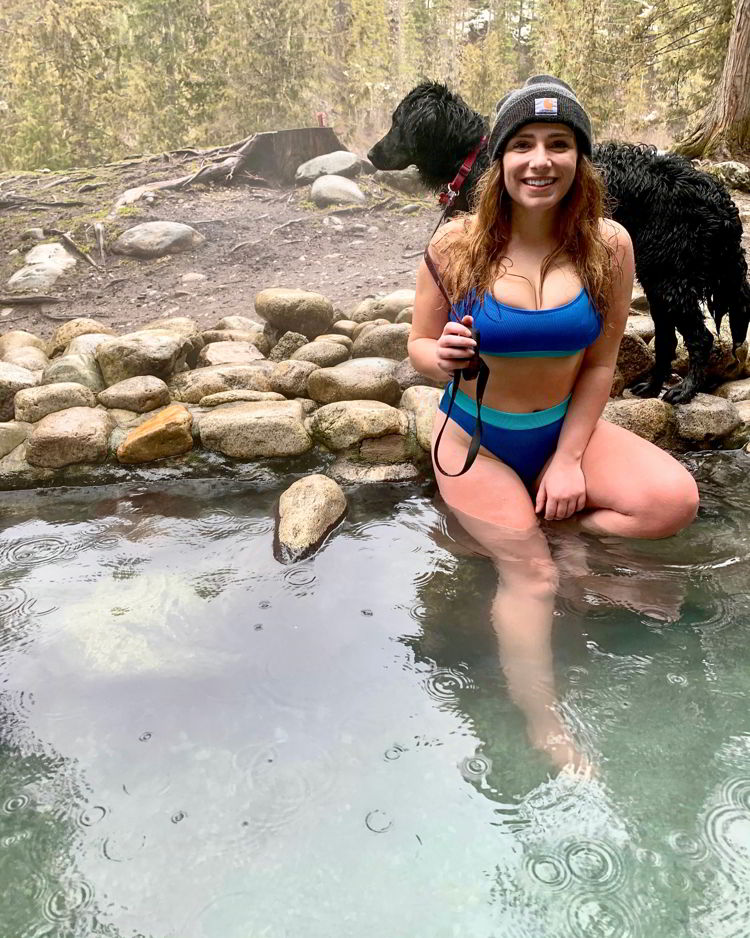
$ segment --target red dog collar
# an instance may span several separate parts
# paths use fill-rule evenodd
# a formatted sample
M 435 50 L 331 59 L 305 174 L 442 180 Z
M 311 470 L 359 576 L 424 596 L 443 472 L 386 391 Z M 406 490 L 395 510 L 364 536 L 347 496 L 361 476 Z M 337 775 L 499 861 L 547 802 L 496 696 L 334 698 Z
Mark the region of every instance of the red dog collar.
M 441 192 L 438 198 L 440 204 L 447 205 L 452 204 L 459 194 L 460 190 L 474 163 L 480 151 L 487 141 L 487 137 L 483 135 L 478 146 L 467 157 L 463 163 L 456 176 L 448 186 L 446 192 Z

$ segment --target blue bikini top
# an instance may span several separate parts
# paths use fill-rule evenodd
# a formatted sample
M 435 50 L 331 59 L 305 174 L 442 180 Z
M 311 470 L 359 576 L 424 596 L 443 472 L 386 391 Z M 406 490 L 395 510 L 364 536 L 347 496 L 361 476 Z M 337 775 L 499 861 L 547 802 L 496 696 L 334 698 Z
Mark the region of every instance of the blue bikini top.
M 589 346 L 598 338 L 602 327 L 601 320 L 586 291 L 584 287 L 572 301 L 560 306 L 535 310 L 510 306 L 499 301 L 490 293 L 486 293 L 481 303 L 474 289 L 454 305 L 457 316 L 471 315 L 474 319 L 473 325 L 480 333 L 480 354 L 503 357 L 563 357 L 576 354 Z

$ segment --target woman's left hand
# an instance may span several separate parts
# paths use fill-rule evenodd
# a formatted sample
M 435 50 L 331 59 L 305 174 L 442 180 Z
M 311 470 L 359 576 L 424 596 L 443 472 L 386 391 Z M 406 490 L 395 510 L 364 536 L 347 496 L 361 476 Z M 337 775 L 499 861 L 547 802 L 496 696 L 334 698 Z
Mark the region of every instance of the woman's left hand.
M 537 514 L 543 514 L 545 520 L 563 520 L 584 508 L 586 501 L 586 489 L 585 478 L 579 462 L 566 462 L 554 457 L 541 478 L 536 498 L 535 509 Z

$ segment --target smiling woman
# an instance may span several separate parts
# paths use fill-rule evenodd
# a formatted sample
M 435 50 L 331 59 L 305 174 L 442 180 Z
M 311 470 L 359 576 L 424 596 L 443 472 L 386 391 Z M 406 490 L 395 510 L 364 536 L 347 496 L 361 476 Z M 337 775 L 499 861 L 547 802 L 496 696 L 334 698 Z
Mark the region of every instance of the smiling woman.
M 480 182 L 476 213 L 451 221 L 433 237 L 430 247 L 445 294 L 424 262 L 419 269 L 409 353 L 418 371 L 436 378 L 454 377 L 441 402 L 433 439 L 433 456 L 440 493 L 466 530 L 490 553 L 501 576 L 492 616 L 511 692 L 527 716 L 531 739 L 559 761 L 578 757 L 554 709 L 554 692 L 547 664 L 557 572 L 536 517 L 592 532 L 656 539 L 674 534 L 693 520 L 698 506 L 697 486 L 687 471 L 668 454 L 626 430 L 602 420 L 629 308 L 634 270 L 632 243 L 624 227 L 604 217 L 603 185 L 590 160 L 592 131 L 589 118 L 570 87 L 552 76 L 537 76 L 501 100 L 488 146 L 491 163 Z M 482 381 L 459 392 L 457 376 L 477 349 L 486 369 Z M 509 669 L 506 662 L 519 656 L 535 663 L 535 673 Z M 435 454 L 440 439 L 440 464 Z

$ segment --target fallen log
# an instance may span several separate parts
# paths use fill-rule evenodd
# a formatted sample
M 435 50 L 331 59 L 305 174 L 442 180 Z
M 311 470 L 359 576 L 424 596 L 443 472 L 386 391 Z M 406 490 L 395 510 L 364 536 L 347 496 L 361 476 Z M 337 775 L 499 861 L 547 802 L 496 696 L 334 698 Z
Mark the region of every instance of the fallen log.
M 6 306 L 25 305 L 30 305 L 62 302 L 62 298 L 54 295 L 43 295 L 20 294 L 16 295 L 0 295 L 0 305 Z

